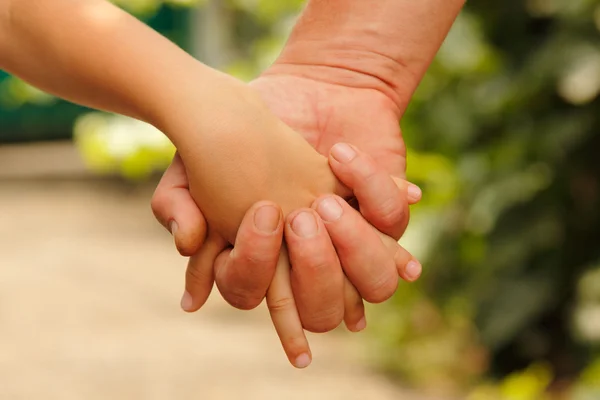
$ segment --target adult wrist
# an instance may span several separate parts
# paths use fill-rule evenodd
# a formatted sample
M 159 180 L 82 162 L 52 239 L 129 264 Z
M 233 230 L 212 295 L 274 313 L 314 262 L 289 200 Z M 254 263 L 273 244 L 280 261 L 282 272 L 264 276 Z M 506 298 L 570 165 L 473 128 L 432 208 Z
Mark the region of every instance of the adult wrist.
M 380 91 L 390 98 L 402 113 L 466 0 L 380 0 L 375 2 L 360 0 L 309 0 L 306 8 L 299 19 L 284 50 L 273 68 L 286 70 L 301 66 L 304 74 L 312 73 L 314 79 L 339 79 L 338 83 L 361 87 L 370 87 Z
M 404 112 L 421 78 L 410 71 L 401 61 L 395 60 L 376 51 L 357 44 L 349 45 L 345 44 L 343 40 L 337 41 L 316 41 L 297 38 L 288 42 L 279 57 L 266 73 L 288 74 L 354 88 L 375 90 L 380 92 L 392 102 L 400 115 Z
M 10 8 L 12 4 L 13 0 L 5 0 L 0 2 L 0 69 L 6 68 L 5 64 L 9 61 L 8 54 L 8 46 L 10 42 L 10 32 L 8 32 L 10 24 Z

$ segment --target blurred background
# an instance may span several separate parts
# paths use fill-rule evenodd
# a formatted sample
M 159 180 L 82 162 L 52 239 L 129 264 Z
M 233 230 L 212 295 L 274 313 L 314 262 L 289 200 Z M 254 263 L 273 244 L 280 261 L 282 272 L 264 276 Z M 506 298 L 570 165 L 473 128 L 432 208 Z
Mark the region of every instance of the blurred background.
M 0 399 L 133 399 L 223 399 L 236 398 L 389 399 L 454 398 L 474 400 L 600 400 L 600 0 L 475 0 L 468 3 L 428 73 L 401 123 L 409 150 L 408 178 L 422 187 L 425 199 L 414 210 L 410 228 L 401 242 L 422 260 L 426 272 L 417 284 L 402 286 L 393 300 L 369 309 L 370 325 L 364 335 L 352 336 L 339 332 L 312 337 L 316 362 L 307 372 L 293 371 L 286 363 L 264 309 L 249 313 L 234 312 L 216 297 L 195 317 L 177 311 L 185 261 L 176 255 L 168 236 L 152 219 L 148 202 L 159 175 L 167 166 L 175 150 L 160 132 L 135 120 L 91 111 L 56 99 L 0 71 Z M 208 64 L 249 81 L 277 56 L 304 2 L 300 0 L 118 0 L 119 4 Z

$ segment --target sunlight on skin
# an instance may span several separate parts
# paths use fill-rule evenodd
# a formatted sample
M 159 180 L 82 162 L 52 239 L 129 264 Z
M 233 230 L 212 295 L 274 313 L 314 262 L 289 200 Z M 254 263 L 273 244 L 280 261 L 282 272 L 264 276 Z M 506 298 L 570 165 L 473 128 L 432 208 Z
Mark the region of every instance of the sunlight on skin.
M 110 29 L 123 20 L 123 14 L 115 11 L 118 9 L 103 7 L 102 3 L 95 2 L 88 5 L 82 10 L 82 14 L 88 17 L 87 21 L 96 23 L 96 27 L 102 29 Z

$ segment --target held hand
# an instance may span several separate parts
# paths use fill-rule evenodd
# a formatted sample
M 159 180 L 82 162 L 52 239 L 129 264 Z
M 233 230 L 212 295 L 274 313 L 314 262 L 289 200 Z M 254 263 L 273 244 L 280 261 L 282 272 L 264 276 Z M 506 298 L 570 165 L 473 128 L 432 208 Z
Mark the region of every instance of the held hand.
M 271 108 L 289 125 L 301 132 L 310 143 L 326 154 L 332 144 L 339 140 L 346 140 L 371 151 L 377 158 L 377 164 L 372 158 L 358 151 L 354 158 L 346 152 L 333 149 L 330 164 L 333 170 L 357 195 L 362 213 L 381 230 L 397 238 L 401 235 L 408 221 L 407 200 L 413 203 L 419 200 L 421 191 L 399 179 L 399 189 L 389 177 L 390 172 L 404 176 L 404 147 L 397 122 L 399 117 L 392 103 L 377 91 L 340 86 L 290 75 L 268 74 L 253 83 Z M 373 260 L 394 259 L 379 246 L 374 246 L 375 257 L 366 257 L 360 253 L 366 246 L 355 247 L 356 241 L 371 237 L 372 227 L 349 208 L 337 220 L 323 223 L 318 221 L 316 234 L 306 234 L 306 230 L 294 236 L 294 228 L 301 229 L 299 213 L 292 214 L 285 225 L 293 266 L 294 294 L 298 293 L 297 304 L 305 328 L 314 331 L 326 331 L 338 325 L 340 317 L 340 304 L 335 295 L 327 292 L 327 285 L 315 285 L 320 281 L 326 281 L 341 271 L 336 250 L 348 276 L 359 277 L 361 270 L 380 269 Z M 239 230 L 234 252 L 227 251 L 218 257 L 215 270 L 218 286 L 226 299 L 238 308 L 247 309 L 257 306 L 265 295 L 274 269 L 284 224 L 278 224 L 276 230 L 265 232 L 258 227 L 265 225 L 263 207 L 253 207 Z M 177 157 L 157 189 L 153 202 L 154 212 L 165 226 L 177 226 L 174 236 L 177 246 L 184 256 L 194 254 L 202 243 L 194 239 L 204 237 L 205 224 L 195 204 L 185 197 L 185 170 Z M 362 302 L 352 285 L 346 284 L 345 320 L 350 330 L 361 330 L 365 325 Z M 375 301 L 383 300 L 393 293 L 395 278 L 390 278 L 395 263 L 383 262 L 389 284 L 374 289 L 365 284 L 359 285 L 365 298 Z M 414 280 L 420 273 L 420 265 L 414 260 L 398 271 L 403 279 Z M 200 303 L 185 295 L 182 306 L 191 311 L 198 308 Z M 195 257 L 189 266 L 204 264 Z M 211 285 L 207 284 L 201 290 L 208 295 Z M 319 298 L 327 301 L 316 304 L 309 299 Z M 335 229 L 340 226 L 352 226 L 351 230 Z M 323 265 L 333 265 L 333 268 L 314 268 Z M 203 258 L 214 258 L 218 252 L 214 250 L 212 255 Z M 325 211 L 315 203 L 315 210 Z M 376 141 L 370 132 L 377 132 Z M 361 265 L 366 258 L 367 266 Z M 197 278 L 206 278 L 201 273 Z
M 397 108 L 393 102 L 376 90 L 360 89 L 327 83 L 298 76 L 267 71 L 265 75 L 251 84 L 267 102 L 270 108 L 286 123 L 298 131 L 323 154 L 330 155 L 330 166 L 342 181 L 353 190 L 359 201 L 361 214 L 381 231 L 397 239 L 403 234 L 408 222 L 408 204 L 420 200 L 420 189 L 399 179 L 400 188 L 395 185 L 389 174 L 404 177 L 405 169 L 404 145 L 399 128 Z M 369 271 L 378 268 L 375 261 L 386 257 L 382 250 L 364 266 L 355 265 L 352 260 L 360 260 L 364 246 L 353 247 L 351 234 L 332 237 L 333 245 L 329 244 L 329 259 L 336 259 L 335 248 L 345 270 L 362 269 Z M 239 298 L 240 289 L 250 285 L 251 272 L 256 270 L 239 266 L 236 278 L 229 281 L 217 281 L 225 298 L 229 297 L 229 291 L 238 294 L 236 304 L 245 303 L 243 308 L 252 308 L 260 302 L 260 291 L 255 289 L 248 293 L 248 303 Z M 321 246 L 307 244 L 298 252 L 290 245 L 292 264 L 298 266 L 320 263 Z M 335 319 L 325 320 L 318 314 L 313 318 L 324 323 L 314 325 L 307 320 L 306 329 L 322 331 L 335 324 Z M 353 227 L 358 237 L 368 237 L 372 228 L 370 224 L 361 219 Z M 376 295 L 359 283 L 363 289 L 361 295 L 368 299 L 380 296 L 378 300 L 387 299 L 394 291 L 379 290 Z M 350 154 L 356 147 L 339 145 L 331 148 L 338 141 L 351 142 L 361 149 L 370 149 L 370 155 L 359 152 Z M 298 292 L 314 293 L 315 282 L 298 284 Z M 305 254 L 305 260 L 295 260 L 295 254 Z M 298 305 L 300 309 L 311 308 L 302 306 L 303 300 L 299 299 Z M 251 250 L 239 253 L 236 248 L 236 254 L 241 257 Z M 322 311 L 327 314 L 327 306 Z M 299 75 L 306 74 L 293 71 Z

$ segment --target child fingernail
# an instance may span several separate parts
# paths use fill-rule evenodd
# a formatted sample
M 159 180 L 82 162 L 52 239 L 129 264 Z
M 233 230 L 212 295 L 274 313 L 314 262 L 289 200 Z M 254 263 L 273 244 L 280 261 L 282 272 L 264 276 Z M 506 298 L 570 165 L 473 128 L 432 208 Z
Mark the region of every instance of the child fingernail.
M 351 161 L 356 157 L 356 153 L 352 147 L 347 144 L 343 143 L 338 143 L 331 148 L 331 154 L 338 162 L 343 163 L 347 163 Z
M 366 327 L 366 319 L 364 316 L 355 326 L 354 332 L 359 332 L 365 329 Z
M 192 310 L 193 303 L 193 299 L 190 293 L 186 291 L 185 291 L 181 299 L 181 304 L 180 302 L 181 307 L 184 311 L 188 312 Z
M 407 197 L 410 202 L 415 203 L 421 200 L 422 196 L 422 192 L 420 188 L 416 185 L 411 183 L 409 183 L 407 190 Z
M 331 197 L 327 197 L 320 202 L 317 207 L 317 211 L 321 218 L 326 221 L 331 222 L 337 221 L 341 216 L 343 211 L 341 206 L 335 198 Z
M 417 280 L 420 276 L 422 272 L 422 268 L 421 264 L 413 260 L 411 260 L 406 266 L 406 267 L 405 271 L 408 278 L 412 281 L 413 281 Z
M 172 235 L 175 236 L 178 229 L 178 225 L 177 222 L 173 220 L 173 221 L 170 222 L 169 226 L 169 230 Z
M 300 369 L 308 367 L 311 363 L 311 359 L 309 355 L 306 353 L 304 353 L 299 356 L 296 359 L 294 363 L 295 367 Z
M 304 211 L 297 214 L 294 218 L 291 223 L 291 227 L 294 232 L 299 236 L 305 238 L 309 238 L 314 236 L 317 234 L 318 228 L 316 220 L 314 215 L 309 212 Z
M 254 222 L 257 229 L 265 233 L 272 233 L 276 230 L 279 225 L 281 215 L 279 211 L 276 207 L 270 205 L 266 205 L 256 210 L 254 217 Z

